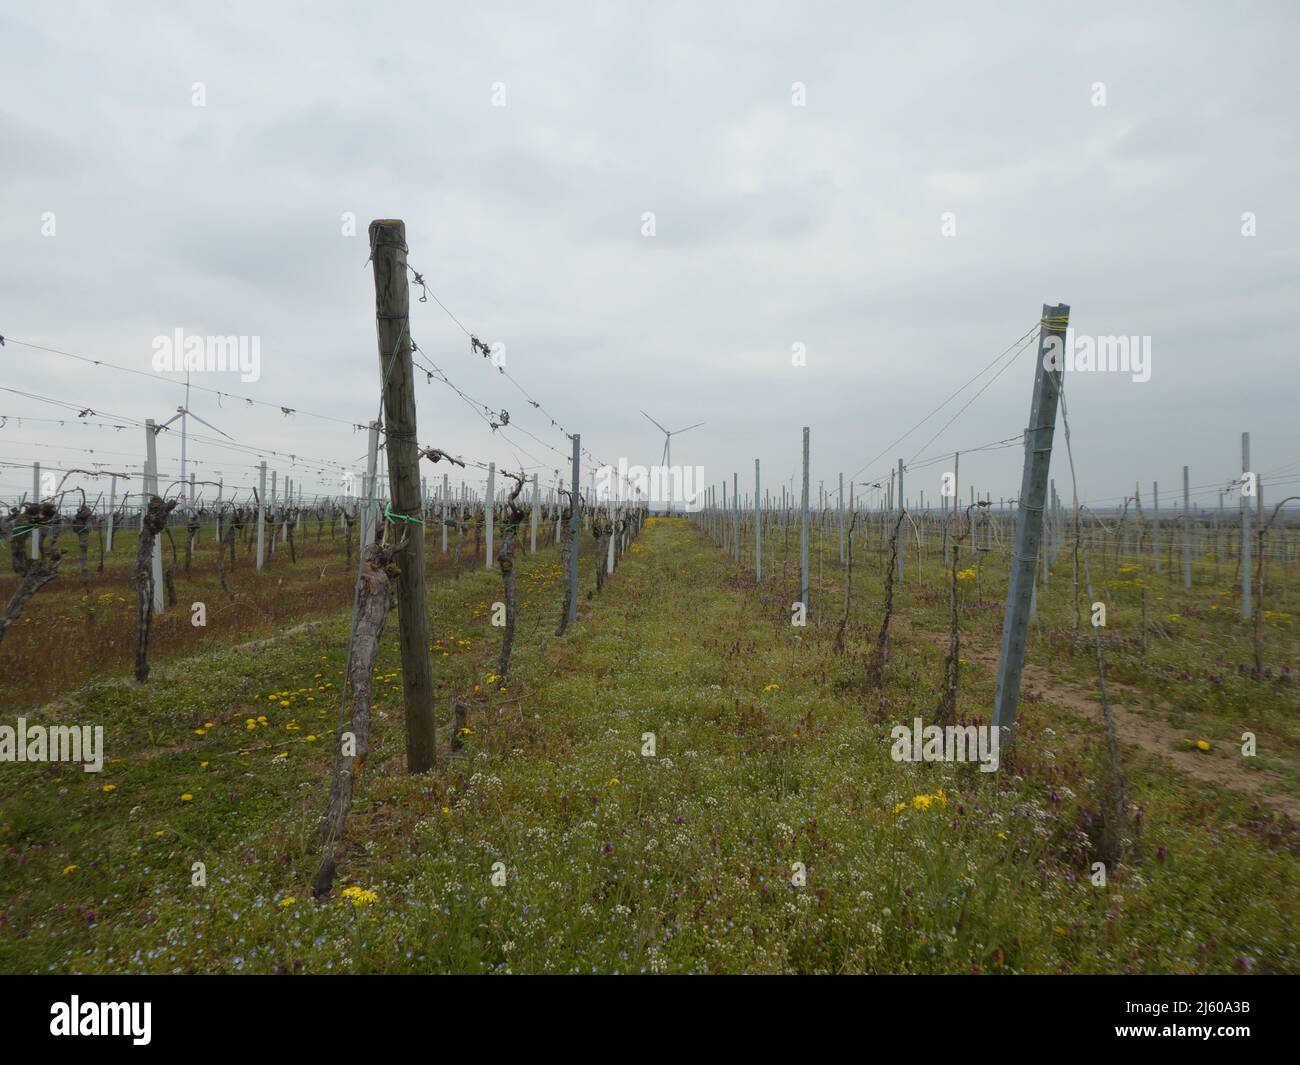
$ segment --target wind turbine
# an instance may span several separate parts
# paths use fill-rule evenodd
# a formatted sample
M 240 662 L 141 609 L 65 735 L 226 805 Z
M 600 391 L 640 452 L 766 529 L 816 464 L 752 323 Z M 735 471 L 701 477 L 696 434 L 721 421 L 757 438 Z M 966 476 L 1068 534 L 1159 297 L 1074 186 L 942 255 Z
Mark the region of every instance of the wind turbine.
M 233 442 L 233 438 L 188 409 L 190 388 L 189 372 L 187 371 L 186 382 L 185 405 L 177 407 L 177 414 L 155 428 L 155 434 L 179 419 L 181 420 L 181 497 L 186 503 L 186 508 L 194 502 L 188 499 L 187 461 L 187 417 L 193 417 L 197 421 Z
M 679 430 L 672 431 L 668 430 L 642 409 L 641 413 L 665 434 L 665 443 L 660 465 L 671 472 L 671 437 L 701 426 L 704 422 L 697 423 Z M 672 509 L 672 488 L 670 484 L 667 503 L 667 513 L 671 517 Z

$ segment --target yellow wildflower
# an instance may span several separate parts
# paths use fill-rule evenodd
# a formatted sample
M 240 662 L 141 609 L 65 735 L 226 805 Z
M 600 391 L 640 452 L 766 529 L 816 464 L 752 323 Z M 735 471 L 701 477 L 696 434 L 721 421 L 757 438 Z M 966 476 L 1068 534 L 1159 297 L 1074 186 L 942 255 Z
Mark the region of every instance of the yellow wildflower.
M 378 897 L 376 892 L 353 885 L 341 891 L 341 896 L 350 900 L 354 907 L 361 907 L 377 901 Z

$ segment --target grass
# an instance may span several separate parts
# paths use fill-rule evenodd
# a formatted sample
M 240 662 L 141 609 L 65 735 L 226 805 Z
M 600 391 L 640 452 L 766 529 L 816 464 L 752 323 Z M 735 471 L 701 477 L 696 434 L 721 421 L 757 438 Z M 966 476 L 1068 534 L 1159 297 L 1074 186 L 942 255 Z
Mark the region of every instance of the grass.
M 1141 820 L 1133 855 L 1096 887 L 1089 878 L 1098 805 L 1097 727 L 1046 702 L 1024 702 L 1015 760 L 994 775 L 955 765 L 894 763 L 889 755 L 891 725 L 932 714 L 941 679 L 947 599 L 907 585 L 884 690 L 863 688 L 863 649 L 880 611 L 876 566 L 858 559 L 850 655 L 833 653 L 840 598 L 829 580 L 824 623 L 792 628 L 785 595 L 738 572 L 687 520 L 652 520 L 598 599 L 585 555 L 579 621 L 562 640 L 552 636 L 561 590 L 555 549 L 522 559 L 521 631 L 507 688 L 494 678 L 498 639 L 488 621 L 500 578 L 480 570 L 434 584 L 430 596 L 442 763 L 429 777 L 405 776 L 395 616 L 384 634 L 372 755 L 347 834 L 353 844 L 330 900 L 309 899 L 346 646 L 347 612 L 325 611 L 318 626 L 250 652 L 217 647 L 166 662 L 145 689 L 105 676 L 50 708 L 50 720 L 105 724 L 109 760 L 100 775 L 65 766 L 5 765 L 0 794 L 0 970 L 16 972 L 1296 972 L 1295 830 L 1239 793 L 1191 780 L 1154 755 L 1128 751 L 1127 769 Z M 959 714 L 987 718 L 992 678 L 976 666 L 963 667 Z M 464 751 L 447 756 L 449 699 L 471 700 Z M 995 631 L 999 610 L 972 607 L 962 620 L 974 641 Z M 1268 703 L 1260 712 L 1264 736 L 1288 737 L 1286 714 Z M 1080 670 L 1087 648 L 1054 651 L 1057 667 Z M 1050 595 L 1042 605 L 1048 639 L 1060 622 Z M 1224 714 L 1213 699 L 1195 713 Z

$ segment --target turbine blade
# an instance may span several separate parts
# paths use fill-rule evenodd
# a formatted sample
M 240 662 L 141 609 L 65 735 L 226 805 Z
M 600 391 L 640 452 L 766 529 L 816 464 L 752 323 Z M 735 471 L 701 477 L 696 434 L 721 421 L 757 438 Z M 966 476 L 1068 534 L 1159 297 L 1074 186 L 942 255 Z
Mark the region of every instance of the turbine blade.
M 667 433 L 670 432 L 643 410 L 640 412 L 662 431 Z
M 192 412 L 187 411 L 188 415 L 197 421 L 223 436 L 233 441 L 235 439 L 222 431 L 196 414 Z

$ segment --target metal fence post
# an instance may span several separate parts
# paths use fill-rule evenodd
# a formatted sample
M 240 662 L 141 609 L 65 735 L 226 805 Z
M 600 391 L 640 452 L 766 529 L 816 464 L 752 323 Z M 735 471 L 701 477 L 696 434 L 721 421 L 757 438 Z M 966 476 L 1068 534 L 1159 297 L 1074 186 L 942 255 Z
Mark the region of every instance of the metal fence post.
M 1034 387 L 1026 436 L 1027 441 L 1001 643 L 993 721 L 1002 730 L 1014 729 L 1022 673 L 1031 601 L 1034 591 L 1036 564 L 1042 536 L 1043 514 L 1063 370 L 1047 367 L 1046 360 L 1063 354 L 1069 315 L 1069 305 L 1043 306 Z
M 570 593 L 569 600 L 568 621 L 572 622 L 576 620 L 578 594 L 579 550 L 581 535 L 581 509 L 579 488 L 581 455 L 580 434 L 576 433 L 573 436 L 571 499 L 571 567 L 568 576 Z
M 800 600 L 803 605 L 805 617 L 808 609 L 809 583 L 809 458 L 810 431 L 809 427 L 803 427 L 802 448 L 802 486 L 800 551 L 801 571 Z

